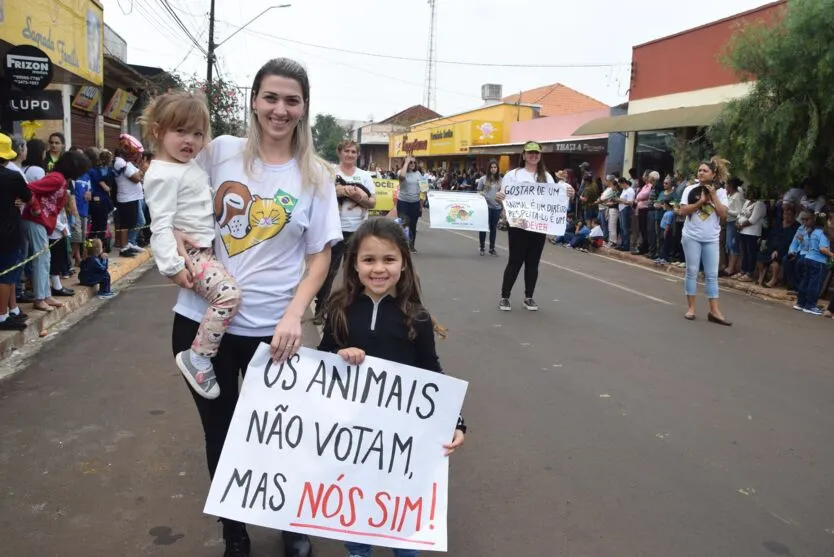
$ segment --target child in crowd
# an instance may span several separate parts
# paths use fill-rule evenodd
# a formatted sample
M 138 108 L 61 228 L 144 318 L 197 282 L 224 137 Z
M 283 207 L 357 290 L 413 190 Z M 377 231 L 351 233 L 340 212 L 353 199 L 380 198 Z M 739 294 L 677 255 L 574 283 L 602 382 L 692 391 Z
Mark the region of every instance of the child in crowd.
M 661 252 L 659 258 L 655 260 L 655 264 L 660 265 L 668 265 L 671 251 L 674 243 L 674 236 L 673 232 L 675 217 L 673 205 L 671 200 L 666 200 L 663 204 L 664 212 L 660 222 L 661 238 Z
M 84 286 L 98 286 L 98 298 L 105 299 L 113 297 L 117 294 L 112 292 L 110 287 L 111 283 L 111 278 L 108 269 L 109 264 L 107 256 L 103 249 L 103 244 L 100 239 L 96 238 L 88 241 L 88 256 L 80 263 L 79 283 Z
M 798 297 L 794 309 L 813 315 L 823 315 L 823 311 L 816 305 L 826 274 L 829 261 L 834 255 L 830 249 L 830 242 L 825 231 L 827 217 L 826 213 L 815 213 L 813 217 L 812 226 L 808 233 L 808 246 L 802 266 L 801 277 L 798 287 Z
M 205 100 L 187 91 L 163 94 L 150 103 L 142 115 L 143 132 L 156 155 L 144 178 L 145 198 L 151 217 L 151 242 L 153 255 L 160 273 L 170 278 L 182 288 L 192 289 L 209 303 L 191 348 L 177 354 L 176 363 L 190 385 L 198 395 L 208 399 L 218 398 L 220 391 L 211 360 L 217 353 L 221 340 L 238 309 L 242 296 L 234 279 L 214 255 L 215 223 L 211 188 L 208 175 L 194 160 L 210 139 L 210 116 Z M 194 244 L 188 247 L 188 255 L 194 275 L 187 266 L 185 258 L 178 254 L 174 228 L 185 233 Z
M 568 247 L 573 239 L 575 234 L 575 229 L 574 218 L 569 212 L 566 218 L 566 228 L 564 236 L 550 236 L 549 241 L 554 245 L 561 245 L 564 247 Z
M 51 292 L 53 296 L 58 296 L 69 297 L 74 295 L 74 290 L 68 288 L 64 288 L 60 278 L 64 277 L 68 277 L 70 272 L 69 250 L 68 241 L 70 233 L 70 226 L 66 209 L 57 215 L 56 222 L 56 226 L 48 236 L 50 244 L 50 257 L 49 272 Z
M 591 218 L 591 228 L 589 236 L 590 248 L 592 251 L 597 249 L 603 246 L 605 239 L 604 232 L 600 223 L 597 218 Z
M 355 232 L 347 249 L 341 287 L 331 295 L 319 350 L 336 353 L 353 365 L 360 365 L 367 355 L 381 358 L 435 372 L 443 373 L 435 348 L 433 322 L 422 301 L 418 277 L 414 267 L 407 240 L 400 226 L 389 219 L 375 218 L 365 221 Z M 460 417 L 451 443 L 444 445 L 447 456 L 463 445 L 466 428 Z M 359 557 L 370 557 L 372 547 L 368 545 L 351 542 L 346 544 L 349 555 Z M 415 557 L 418 553 L 413 550 L 393 549 L 395 557 Z
M 804 268 L 804 259 L 807 253 L 809 246 L 809 236 L 813 229 L 813 222 L 814 214 L 807 211 L 801 211 L 799 218 L 800 224 L 789 247 L 788 252 L 783 261 L 784 273 L 787 289 L 797 291 L 801 280 L 801 274 Z M 803 308 L 794 306 L 794 309 L 800 310 Z
M 572 249 L 587 249 L 588 239 L 590 234 L 590 230 L 582 219 L 578 219 L 575 228 L 574 238 L 570 241 L 569 246 Z

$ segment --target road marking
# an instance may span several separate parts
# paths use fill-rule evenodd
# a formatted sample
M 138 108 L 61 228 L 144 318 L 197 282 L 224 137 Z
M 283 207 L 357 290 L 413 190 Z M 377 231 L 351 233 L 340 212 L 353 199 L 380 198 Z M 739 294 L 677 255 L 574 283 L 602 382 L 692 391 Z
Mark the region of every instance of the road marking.
M 652 301 L 666 305 L 674 305 L 673 303 L 618 284 L 594 276 L 574 269 L 553 263 L 542 258 L 540 263 L 568 272 L 575 274 L 584 278 L 598 282 L 606 285 L 644 298 Z M 460 232 L 451 230 L 447 230 L 447 232 L 466 238 L 472 241 L 478 241 L 478 239 Z M 500 245 L 495 245 L 498 248 L 508 252 L 508 248 Z

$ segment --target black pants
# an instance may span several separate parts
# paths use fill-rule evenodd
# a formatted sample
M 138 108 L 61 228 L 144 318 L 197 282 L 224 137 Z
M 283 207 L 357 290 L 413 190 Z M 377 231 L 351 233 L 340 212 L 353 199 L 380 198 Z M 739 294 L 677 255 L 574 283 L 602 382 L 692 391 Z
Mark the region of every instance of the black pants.
M 489 245 L 490 251 L 494 250 L 497 230 L 498 221 L 501 213 L 501 208 L 488 208 Z M 484 250 L 485 244 L 487 233 L 482 231 L 479 234 L 480 249 Z
M 648 234 L 648 209 L 638 209 L 637 213 L 638 221 L 638 226 L 640 233 L 639 253 L 643 254 L 648 252 L 649 241 Z
M 109 201 L 103 201 L 91 201 L 89 209 L 91 227 L 91 231 L 89 235 L 89 239 L 97 238 L 104 242 L 106 237 L 108 216 L 110 212 L 111 208 Z
M 138 222 L 138 216 L 140 208 L 139 201 L 130 201 L 132 202 L 117 203 L 117 224 L 119 229 L 132 229 L 136 227 Z
M 331 257 L 329 270 L 324 282 L 321 287 L 316 296 L 316 315 L 319 316 L 323 315 L 325 309 L 325 305 L 331 293 L 333 283 L 340 269 L 342 260 L 347 248 L 348 242 L 353 232 L 347 232 L 343 231 L 343 241 L 336 243 L 331 249 Z
M 239 396 L 238 379 L 244 375 L 251 359 L 260 343 L 271 343 L 271 337 L 246 337 L 227 333 L 222 338 L 218 353 L 212 360 L 213 366 L 221 393 L 217 399 L 209 400 L 198 395 L 188 388 L 197 407 L 204 432 L 206 453 L 209 475 L 213 478 Z M 172 346 L 174 354 L 190 348 L 199 327 L 199 323 L 177 314 L 174 321 L 172 333 Z M 283 532 L 284 546 L 290 545 L 297 540 L 308 539 L 307 535 L 289 532 Z M 235 524 L 233 520 L 220 518 L 222 523 Z
M 738 234 L 742 249 L 742 271 L 752 277 L 756 267 L 756 263 L 758 255 L 758 246 L 759 236 L 747 235 L 739 233 Z
M 546 239 L 546 235 L 517 228 L 510 227 L 508 231 L 509 251 L 509 259 L 504 274 L 501 292 L 501 298 L 509 298 L 514 285 L 523 264 L 525 270 L 524 274 L 525 286 L 525 297 L 532 297 L 537 283 L 539 264 Z
M 50 275 L 65 275 L 69 274 L 70 267 L 68 254 L 67 251 L 67 237 L 63 237 L 51 244 L 50 251 Z
M 408 223 L 409 241 L 411 247 L 414 247 L 417 233 L 417 224 L 420 214 L 420 201 L 410 202 L 397 200 L 397 213 L 399 218 Z

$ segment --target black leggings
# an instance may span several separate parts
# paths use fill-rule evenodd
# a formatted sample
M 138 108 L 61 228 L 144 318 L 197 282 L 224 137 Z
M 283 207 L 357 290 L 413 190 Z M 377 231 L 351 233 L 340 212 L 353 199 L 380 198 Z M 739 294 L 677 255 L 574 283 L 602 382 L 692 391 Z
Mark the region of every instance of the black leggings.
M 213 478 L 239 396 L 238 380 L 245 373 L 249 363 L 260 343 L 271 343 L 271 337 L 246 337 L 227 333 L 222 338 L 218 353 L 212 360 L 214 369 L 221 392 L 217 399 L 209 400 L 198 395 L 188 387 L 197 408 L 204 432 L 206 453 L 209 475 Z M 171 337 L 174 355 L 190 348 L 200 324 L 176 313 Z M 308 539 L 307 535 L 289 532 L 283 532 L 285 546 L 301 539 Z M 237 524 L 233 520 L 221 518 L 222 523 Z
M 547 235 L 511 227 L 508 229 L 509 257 L 504 273 L 501 295 L 502 298 L 509 298 L 514 285 L 523 264 L 525 270 L 524 274 L 525 286 L 525 297 L 529 298 L 533 296 L 538 276 L 538 268 Z
M 497 226 L 501 212 L 500 208 L 490 208 L 488 210 L 489 243 L 490 250 L 494 250 L 497 230 Z M 482 231 L 479 234 L 480 249 L 484 250 L 485 244 L 487 233 Z
M 649 249 L 648 226 L 648 209 L 638 209 L 637 213 L 638 221 L 638 226 L 640 234 L 640 238 L 639 253 L 647 253 Z
M 411 247 L 414 247 L 417 233 L 417 222 L 419 219 L 421 201 L 409 202 L 397 200 L 397 213 L 399 218 L 408 221 L 409 241 Z

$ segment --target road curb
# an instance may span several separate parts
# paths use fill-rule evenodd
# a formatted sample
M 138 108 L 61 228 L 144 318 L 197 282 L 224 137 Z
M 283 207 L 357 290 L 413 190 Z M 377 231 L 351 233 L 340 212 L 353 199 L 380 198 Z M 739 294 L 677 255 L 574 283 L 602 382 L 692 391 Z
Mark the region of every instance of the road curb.
M 75 290 L 75 296 L 60 298 L 64 305 L 52 312 L 46 313 L 32 309 L 32 304 L 21 304 L 21 309 L 29 316 L 27 321 L 28 327 L 22 331 L 0 331 L 0 361 L 4 360 L 13 352 L 29 342 L 40 339 L 40 333 L 61 322 L 96 296 L 97 287 L 89 287 L 78 285 L 78 280 L 75 276 L 68 280 L 64 280 L 64 285 Z M 111 284 L 115 285 L 127 275 L 151 259 L 151 254 L 148 249 L 131 258 L 115 256 L 110 258 L 109 269 L 111 277 Z
M 725 278 L 719 278 L 719 285 L 725 288 L 732 289 L 754 297 L 784 304 L 793 305 L 796 300 L 796 295 L 790 294 L 782 288 L 763 288 L 754 283 L 741 282 Z M 596 249 L 596 254 L 602 255 L 660 271 L 680 277 L 685 276 L 685 268 L 672 265 L 657 265 L 651 260 L 643 256 L 620 251 L 606 247 Z

